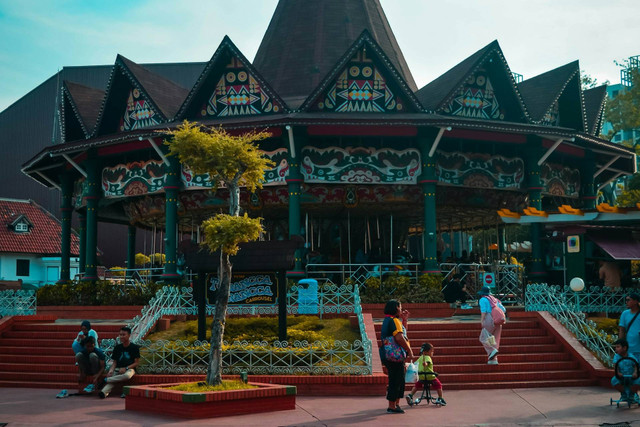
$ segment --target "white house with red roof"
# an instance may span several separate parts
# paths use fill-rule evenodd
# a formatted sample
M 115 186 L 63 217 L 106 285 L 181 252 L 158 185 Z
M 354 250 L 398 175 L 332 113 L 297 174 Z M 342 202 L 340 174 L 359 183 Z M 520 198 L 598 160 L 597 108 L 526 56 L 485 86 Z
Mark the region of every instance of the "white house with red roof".
M 56 217 L 33 201 L 16 199 L 0 198 L 0 281 L 12 281 L 21 280 L 23 288 L 30 289 L 57 282 L 60 278 L 61 258 L 61 223 Z M 73 278 L 78 272 L 79 262 L 79 236 L 72 231 L 71 242 L 71 257 L 70 273 Z

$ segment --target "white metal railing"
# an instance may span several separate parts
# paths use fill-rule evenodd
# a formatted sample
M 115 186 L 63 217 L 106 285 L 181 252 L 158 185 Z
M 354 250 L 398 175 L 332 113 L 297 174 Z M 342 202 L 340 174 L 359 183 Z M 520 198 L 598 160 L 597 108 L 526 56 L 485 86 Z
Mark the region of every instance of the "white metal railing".
M 34 290 L 5 290 L 0 292 L 0 316 L 35 315 L 37 306 L 36 293 Z
M 558 286 L 552 286 L 545 284 L 529 284 L 526 290 L 525 307 L 526 311 L 547 311 L 565 326 L 585 347 L 591 351 L 608 367 L 613 367 L 613 358 L 615 354 L 612 344 L 618 337 L 614 334 L 609 334 L 597 328 L 595 322 L 587 319 L 585 314 L 578 308 L 572 295 L 567 293 L 567 289 L 562 289 Z
M 307 264 L 305 268 L 307 278 L 320 279 L 329 280 L 334 283 L 344 283 L 349 279 L 360 286 L 364 286 L 368 278 L 378 278 L 382 280 L 389 275 L 395 275 L 409 277 L 412 284 L 417 284 L 419 273 L 420 264 L 416 263 L 369 263 L 367 264 Z

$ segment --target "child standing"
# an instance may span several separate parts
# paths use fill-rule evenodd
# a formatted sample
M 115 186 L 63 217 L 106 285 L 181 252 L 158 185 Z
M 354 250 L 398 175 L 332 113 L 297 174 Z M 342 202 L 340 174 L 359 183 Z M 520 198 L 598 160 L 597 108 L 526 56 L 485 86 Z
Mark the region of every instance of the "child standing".
M 627 396 L 625 392 L 624 387 L 620 380 L 616 376 L 612 376 L 611 383 L 615 389 L 621 392 L 621 399 L 635 399 L 636 401 L 640 401 L 638 397 L 637 393 L 640 388 L 640 378 L 636 378 L 632 380 L 631 391 L 635 395 L 631 396 Z M 618 339 L 614 344 L 614 349 L 616 353 L 613 359 L 614 364 L 620 360 L 627 357 L 637 361 L 633 355 L 628 353 L 628 342 L 624 339 Z M 625 375 L 634 375 L 633 368 L 631 368 L 631 372 L 623 372 L 623 366 L 620 366 L 619 373 Z M 639 371 L 636 375 L 640 374 Z
M 431 381 L 431 385 L 432 389 L 437 391 L 438 397 L 435 403 L 446 407 L 446 402 L 443 398 L 443 393 L 442 384 L 434 374 L 428 374 L 434 372 L 432 358 L 434 354 L 434 347 L 429 343 L 424 343 L 421 348 L 420 355 L 417 361 L 418 369 L 419 381 L 416 382 L 410 393 L 406 397 L 407 401 L 410 406 L 413 405 L 413 397 L 416 392 L 424 387 L 423 381 Z

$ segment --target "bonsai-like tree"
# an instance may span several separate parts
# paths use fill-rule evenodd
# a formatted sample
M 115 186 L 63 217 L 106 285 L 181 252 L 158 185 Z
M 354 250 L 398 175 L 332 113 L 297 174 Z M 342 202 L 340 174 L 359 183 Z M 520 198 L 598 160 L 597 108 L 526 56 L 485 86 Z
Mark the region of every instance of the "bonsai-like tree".
M 177 156 L 182 163 L 186 164 L 197 174 L 209 174 L 210 179 L 214 184 L 214 190 L 221 185 L 225 186 L 229 193 L 229 214 L 216 214 L 213 218 L 203 221 L 204 243 L 212 253 L 220 249 L 220 263 L 218 271 L 219 284 L 211 333 L 209 366 L 207 376 L 207 385 L 217 385 L 222 382 L 222 347 L 232 271 L 231 255 L 237 254 L 240 243 L 257 240 L 262 231 L 261 218 L 250 218 L 245 214 L 240 217 L 240 190 L 242 186 L 252 192 L 261 187 L 265 169 L 273 166 L 273 162 L 262 155 L 255 143 L 270 136 L 268 132 L 252 132 L 239 136 L 232 136 L 220 128 L 202 128 L 198 125 L 185 121 L 179 128 L 171 133 L 172 138 L 166 142 L 170 149 L 169 155 Z

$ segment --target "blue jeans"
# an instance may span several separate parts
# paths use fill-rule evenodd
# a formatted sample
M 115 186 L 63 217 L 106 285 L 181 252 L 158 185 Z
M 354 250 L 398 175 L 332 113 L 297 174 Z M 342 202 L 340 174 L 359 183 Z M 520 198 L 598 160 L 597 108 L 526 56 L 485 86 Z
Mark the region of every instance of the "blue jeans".
M 72 348 L 74 353 L 74 355 L 83 351 L 84 348 L 82 344 L 76 340 L 74 340 L 72 344 Z

